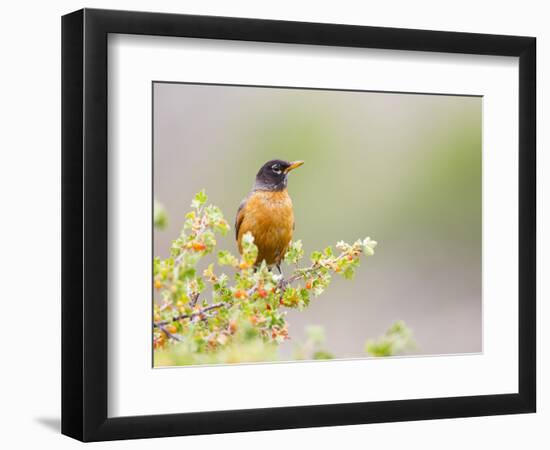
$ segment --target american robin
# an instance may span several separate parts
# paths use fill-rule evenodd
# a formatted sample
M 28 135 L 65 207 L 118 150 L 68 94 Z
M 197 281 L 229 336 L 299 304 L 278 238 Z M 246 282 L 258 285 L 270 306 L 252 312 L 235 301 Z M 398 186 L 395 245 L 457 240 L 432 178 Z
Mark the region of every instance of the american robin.
M 249 231 L 254 237 L 254 241 L 258 249 L 257 266 L 264 260 L 268 266 L 275 265 L 281 273 L 280 263 L 285 254 L 292 237 L 295 226 L 292 201 L 287 191 L 287 176 L 289 172 L 302 165 L 303 161 L 288 162 L 281 160 L 272 160 L 265 163 L 260 169 L 256 176 L 253 189 L 241 203 L 238 209 L 235 223 L 236 235 L 239 251 L 242 255 L 242 248 L 241 241 L 244 234 Z

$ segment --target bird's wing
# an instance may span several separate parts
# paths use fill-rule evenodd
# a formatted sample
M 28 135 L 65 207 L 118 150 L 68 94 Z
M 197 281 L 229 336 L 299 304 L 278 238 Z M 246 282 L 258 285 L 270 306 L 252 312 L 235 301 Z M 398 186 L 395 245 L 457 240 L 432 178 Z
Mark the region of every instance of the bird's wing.
M 247 195 L 241 202 L 238 208 L 236 217 L 235 222 L 235 238 L 238 239 L 239 230 L 243 220 L 244 216 L 244 207 L 246 204 L 248 199 Z

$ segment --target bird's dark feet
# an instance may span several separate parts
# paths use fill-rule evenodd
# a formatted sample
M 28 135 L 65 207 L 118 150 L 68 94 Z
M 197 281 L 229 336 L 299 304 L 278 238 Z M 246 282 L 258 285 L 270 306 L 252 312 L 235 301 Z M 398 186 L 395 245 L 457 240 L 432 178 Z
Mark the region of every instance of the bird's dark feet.
M 288 283 L 288 281 L 283 278 L 280 278 L 282 279 L 278 282 L 277 287 L 280 291 L 284 292 L 286 290 L 290 283 Z
M 277 284 L 277 288 L 283 291 L 285 290 L 288 283 L 287 282 L 285 279 L 285 277 L 282 270 L 281 269 L 281 264 L 279 263 L 277 264 L 275 264 L 275 266 L 279 272 L 279 273 L 281 276 L 281 278 Z
M 281 276 L 281 278 L 276 287 L 282 291 L 285 291 L 289 283 L 288 282 L 284 277 L 284 275 L 281 269 L 280 264 L 276 264 L 277 269 L 278 269 Z
M 281 278 L 277 284 L 277 287 L 283 291 L 286 290 L 286 289 L 290 283 L 283 278 Z

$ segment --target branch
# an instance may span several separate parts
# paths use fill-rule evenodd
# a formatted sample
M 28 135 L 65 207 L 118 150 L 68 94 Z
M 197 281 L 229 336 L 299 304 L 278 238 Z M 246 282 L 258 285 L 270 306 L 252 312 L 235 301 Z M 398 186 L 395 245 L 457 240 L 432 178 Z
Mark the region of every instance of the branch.
M 329 268 L 318 262 L 314 262 L 311 266 L 306 268 L 296 269 L 296 272 L 291 275 L 288 279 L 282 279 L 279 284 L 279 287 L 282 289 L 283 293 L 288 285 L 294 282 L 306 277 L 308 274 L 313 273 L 323 267 Z M 347 256 L 346 253 L 342 253 L 336 258 L 335 258 L 333 263 L 335 263 L 342 259 L 343 257 Z
M 156 326 L 164 333 L 165 333 L 167 337 L 173 339 L 177 341 L 183 341 L 182 337 L 180 335 L 169 332 L 163 325 L 159 324 L 153 324 Z
M 199 208 L 197 213 L 200 218 L 198 227 L 194 225 L 192 231 L 194 235 L 194 239 L 197 239 L 199 237 L 208 229 L 206 219 L 201 215 L 202 211 L 202 208 Z M 179 269 L 179 266 L 184 255 L 184 250 L 175 260 L 174 263 L 174 270 Z
M 207 223 L 204 217 L 201 215 L 202 211 L 202 206 L 197 211 L 200 218 L 198 226 L 193 226 L 193 231 L 195 235 L 195 239 L 199 238 L 207 229 Z M 175 259 L 173 272 L 175 278 L 177 278 L 180 267 L 181 262 L 185 253 L 183 250 L 182 253 Z M 190 306 L 193 307 L 197 304 L 200 296 L 200 292 L 189 292 L 188 288 L 188 294 L 190 298 Z
M 224 302 L 220 302 L 215 304 L 210 305 L 190 314 L 184 313 L 167 320 L 156 322 L 153 325 L 166 333 L 170 337 L 174 336 L 162 327 L 164 326 L 177 321 L 185 319 L 192 319 L 199 316 L 204 316 L 206 312 L 220 308 L 233 306 L 231 304 Z M 287 279 L 282 278 L 277 286 L 281 292 L 279 297 L 282 298 L 288 286 L 292 283 L 306 277 L 307 275 L 324 267 L 325 268 L 330 269 L 330 267 L 326 267 L 322 262 L 315 262 L 309 267 L 298 269 Z M 190 306 L 194 307 L 199 300 L 200 294 L 193 292 L 191 295 Z M 259 289 L 260 285 L 257 283 L 247 291 L 247 296 L 250 297 Z M 333 264 L 348 255 L 344 252 L 334 259 Z
M 225 307 L 229 307 L 233 305 L 225 302 L 220 302 L 215 304 L 210 305 L 190 314 L 181 314 L 176 316 L 171 319 L 166 320 L 153 323 L 154 327 L 157 327 L 166 333 L 168 331 L 163 329 L 164 326 L 179 320 L 188 319 L 192 319 L 195 317 L 203 315 L 207 312 L 218 308 Z

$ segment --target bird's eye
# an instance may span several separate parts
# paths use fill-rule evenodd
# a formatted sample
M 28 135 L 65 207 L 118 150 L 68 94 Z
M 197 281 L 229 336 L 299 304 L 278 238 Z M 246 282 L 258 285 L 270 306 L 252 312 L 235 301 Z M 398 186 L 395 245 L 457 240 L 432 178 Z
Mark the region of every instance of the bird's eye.
M 278 164 L 274 164 L 271 168 L 272 168 L 272 171 L 278 175 L 280 175 L 282 172 L 279 165 Z

